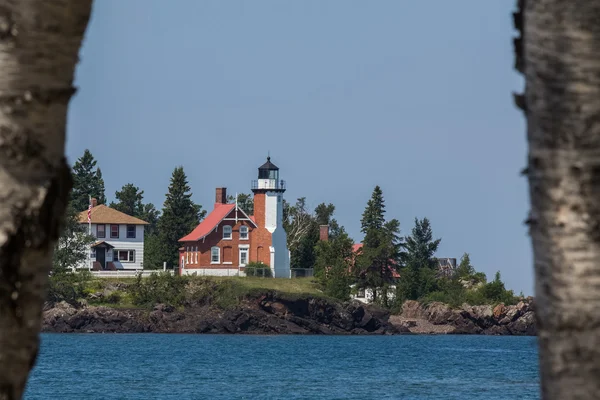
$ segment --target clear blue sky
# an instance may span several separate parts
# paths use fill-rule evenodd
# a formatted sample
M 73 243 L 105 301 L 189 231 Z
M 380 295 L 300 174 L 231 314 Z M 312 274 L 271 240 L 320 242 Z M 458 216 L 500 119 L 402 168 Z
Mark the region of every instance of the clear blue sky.
M 511 289 L 533 294 L 533 277 L 530 245 L 524 221 L 528 208 L 527 181 L 518 175 L 526 160 L 525 118 L 513 106 L 511 92 L 522 89 L 522 80 L 513 69 L 511 1 L 380 0 L 373 2 L 346 0 L 261 1 L 183 0 L 97 0 L 82 51 L 76 82 L 79 92 L 70 103 L 67 152 L 71 163 L 89 147 L 103 171 L 109 202 L 122 185 L 131 182 L 145 190 L 145 199 L 161 208 L 173 168 L 183 164 L 197 202 L 211 210 L 216 186 L 226 186 L 230 192 L 247 192 L 268 152 L 288 184 L 287 201 L 305 196 L 313 207 L 322 201 L 335 203 L 337 220 L 360 242 L 360 216 L 375 185 L 383 187 L 388 217 L 400 219 L 403 234 L 409 234 L 415 217 L 429 217 L 436 236 L 443 239 L 437 256 L 458 258 L 468 251 L 475 267 L 492 277 L 498 269 Z

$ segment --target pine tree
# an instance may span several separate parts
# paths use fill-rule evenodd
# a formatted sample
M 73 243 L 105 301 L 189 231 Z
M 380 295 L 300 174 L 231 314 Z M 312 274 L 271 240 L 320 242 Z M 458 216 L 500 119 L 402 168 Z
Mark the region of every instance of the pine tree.
M 337 235 L 328 241 L 319 241 L 315 247 L 315 277 L 322 285 L 327 295 L 343 300 L 349 299 L 350 291 L 351 280 L 350 271 L 353 259 L 353 241 L 341 226 Z
M 57 243 L 53 256 L 53 273 L 63 273 L 69 271 L 88 258 L 89 247 L 95 240 L 94 236 L 89 235 L 87 225 L 79 223 L 79 211 L 75 209 L 73 205 L 69 203 L 64 220 L 61 234 Z
M 101 170 L 95 167 L 97 163 L 90 151 L 86 149 L 82 157 L 77 160 L 73 167 L 73 187 L 71 195 L 72 206 L 78 211 L 82 211 L 88 208 L 90 196 L 97 199 L 98 204 L 105 204 L 106 200 L 103 180 Z
M 409 300 L 417 300 L 423 296 L 437 289 L 438 285 L 436 277 L 437 263 L 434 256 L 439 246 L 441 239 L 434 240 L 431 227 L 428 218 L 419 219 L 415 218 L 415 226 L 412 230 L 411 236 L 407 237 L 405 241 L 405 251 L 402 256 L 405 266 L 401 271 L 401 278 L 397 288 L 397 293 L 396 297 L 398 301 Z
M 464 253 L 461 258 L 460 263 L 455 272 L 455 276 L 461 279 L 467 279 L 476 273 L 476 272 L 470 261 L 470 257 L 468 253 Z
M 206 211 L 202 210 L 200 205 L 194 203 L 191 198 L 192 194 L 183 167 L 176 167 L 173 172 L 170 182 L 169 189 L 163 207 L 163 211 L 158 221 L 158 239 L 159 249 L 153 249 L 149 251 L 150 255 L 154 252 L 159 259 L 153 259 L 147 260 L 151 267 L 155 264 L 161 265 L 165 260 L 170 268 L 178 265 L 178 257 L 179 239 L 191 232 L 205 215 Z
M 366 235 L 369 233 L 369 230 L 375 230 L 383 228 L 385 221 L 385 205 L 382 191 L 380 187 L 376 186 L 362 216 L 361 223 L 361 232 Z
M 426 218 L 419 220 L 415 217 L 415 226 L 412 230 L 412 235 L 406 238 L 406 247 L 405 260 L 407 265 L 417 268 L 427 267 L 433 269 L 437 268 L 437 264 L 434 256 L 442 239 L 433 240 L 433 236 L 431 226 L 429 220 Z
M 249 216 L 254 215 L 254 204 L 252 194 L 239 193 L 237 196 L 238 207 L 242 210 Z M 236 200 L 235 196 L 229 195 L 227 199 L 229 203 L 234 203 Z
M 130 182 L 122 187 L 120 191 L 115 191 L 115 197 L 118 202 L 111 202 L 110 207 L 126 214 L 139 218 L 143 211 L 143 206 L 142 201 L 144 192 Z
M 97 204 L 106 204 L 107 200 L 105 194 L 105 186 L 101 170 L 100 168 L 97 168 L 94 185 L 94 193 L 96 193 L 96 196 L 92 195 L 93 198 L 94 196 L 97 200 Z
M 374 300 L 386 306 L 388 305 L 388 298 L 387 294 L 389 287 L 396 281 L 393 274 L 399 270 L 402 256 L 402 249 L 404 245 L 400 236 L 400 222 L 395 219 L 386 222 L 384 217 L 385 211 L 385 205 L 383 195 L 380 187 L 376 186 L 363 214 L 361 221 L 361 231 L 365 234 L 361 250 L 356 259 L 355 272 L 358 288 L 370 288 L 373 292 Z

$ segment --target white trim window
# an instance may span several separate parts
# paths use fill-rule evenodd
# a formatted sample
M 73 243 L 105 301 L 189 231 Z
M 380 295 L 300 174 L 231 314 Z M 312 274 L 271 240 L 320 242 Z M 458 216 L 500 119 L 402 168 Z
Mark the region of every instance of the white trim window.
M 245 266 L 249 261 L 249 246 L 245 245 L 246 246 L 239 246 L 239 262 L 240 266 Z
M 135 250 L 123 250 L 121 249 L 117 250 L 113 249 L 113 261 L 118 261 L 122 263 L 131 263 L 135 262 Z
M 186 264 L 189 264 L 189 256 L 190 248 L 188 245 L 186 248 Z
M 216 246 L 215 246 L 211 248 L 211 264 L 220 264 L 220 248 Z
M 244 225 L 240 227 L 239 234 L 239 239 L 242 240 L 248 240 L 249 238 L 249 230 L 247 226 Z
M 198 264 L 198 246 L 196 246 L 195 249 L 195 264 Z
M 232 227 L 229 225 L 224 225 L 223 228 L 223 240 L 231 240 L 232 238 Z

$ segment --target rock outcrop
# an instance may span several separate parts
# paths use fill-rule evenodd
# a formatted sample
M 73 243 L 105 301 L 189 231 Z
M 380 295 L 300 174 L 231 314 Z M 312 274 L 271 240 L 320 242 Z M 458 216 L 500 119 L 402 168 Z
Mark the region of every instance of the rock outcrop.
M 460 308 L 452 308 L 445 304 L 437 302 L 423 305 L 415 301 L 406 301 L 403 305 L 401 314 L 390 318 L 391 322 L 398 327 L 408 329 L 411 333 L 432 334 L 475 334 L 498 335 L 523 335 L 532 336 L 536 335 L 534 307 L 534 302 L 532 298 L 528 298 L 515 305 L 507 306 L 500 304 L 494 307 L 490 306 L 474 306 L 464 305 Z
M 375 306 L 367 306 L 358 302 L 336 303 L 321 298 L 305 297 L 294 299 L 279 296 L 270 292 L 257 298 L 244 300 L 239 306 L 227 309 L 201 304 L 180 309 L 161 304 L 155 306 L 152 310 L 142 309 L 121 309 L 105 307 L 75 307 L 64 302 L 49 306 L 44 310 L 42 332 L 132 333 L 150 332 L 161 333 L 236 333 L 259 334 L 389 334 L 410 333 L 409 329 L 403 326 L 394 326 L 388 321 L 390 312 Z

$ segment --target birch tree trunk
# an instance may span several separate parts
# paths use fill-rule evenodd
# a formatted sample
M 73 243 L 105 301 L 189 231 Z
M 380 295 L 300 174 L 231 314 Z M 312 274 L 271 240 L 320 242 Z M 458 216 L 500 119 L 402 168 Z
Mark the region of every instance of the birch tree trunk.
M 516 28 L 521 31 L 521 37 L 515 40 L 516 68 L 524 74 L 526 85 L 524 96 L 516 96 L 516 101 L 526 114 L 529 149 L 527 174 L 529 181 L 531 208 L 529 223 L 534 255 L 536 286 L 536 319 L 539 341 L 543 399 L 595 399 L 600 397 L 600 0 L 520 0 L 515 18 Z
M 74 91 L 73 78 L 79 50 L 91 10 L 91 0 L 0 0 L 0 400 L 14 400 L 22 398 L 28 374 L 36 359 L 42 307 L 53 248 L 59 234 L 59 224 L 64 213 L 71 185 L 70 169 L 64 157 L 65 129 L 68 103 Z

